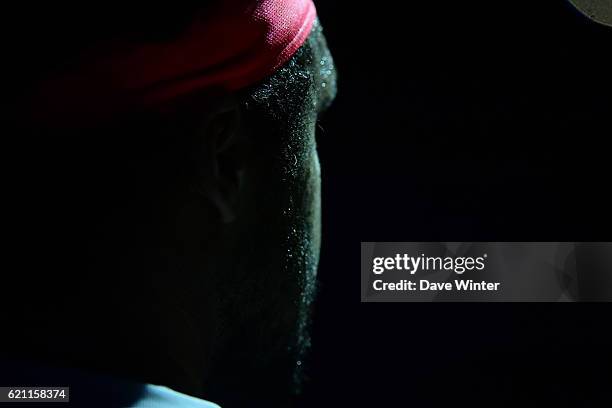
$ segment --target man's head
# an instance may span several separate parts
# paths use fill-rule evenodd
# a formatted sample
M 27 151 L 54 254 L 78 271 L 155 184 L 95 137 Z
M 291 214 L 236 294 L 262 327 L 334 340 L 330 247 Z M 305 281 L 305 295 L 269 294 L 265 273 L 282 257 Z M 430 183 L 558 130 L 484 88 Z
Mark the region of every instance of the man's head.
M 25 342 L 17 336 L 13 342 L 49 348 L 42 357 L 102 369 L 158 383 L 231 402 L 260 395 L 262 400 L 283 399 L 289 395 L 280 390 L 294 385 L 308 341 L 307 326 L 314 289 L 320 239 L 320 172 L 315 139 L 317 116 L 329 105 L 335 94 L 335 70 L 318 21 L 304 44 L 281 68 L 255 85 L 219 98 L 193 96 L 165 115 L 145 111 L 103 125 L 75 130 L 31 131 L 20 151 L 30 156 L 30 164 L 22 174 L 36 185 L 35 190 L 23 188 L 21 213 L 28 215 L 23 251 L 37 256 L 24 261 L 24 270 L 43 272 L 29 292 L 19 292 L 11 302 L 11 314 L 38 315 L 44 310 L 66 317 L 67 330 L 53 330 L 54 323 L 44 317 L 40 327 L 50 329 Z M 24 282 L 18 271 L 13 278 Z
M 317 117 L 334 98 L 336 73 L 320 27 L 317 23 L 308 40 L 288 64 L 262 83 L 223 103 L 202 121 L 195 136 L 194 178 L 176 220 L 176 232 L 181 251 L 188 251 L 187 259 L 195 260 L 193 273 L 206 295 L 214 299 L 212 307 L 200 301 L 202 294 L 196 294 L 193 307 L 215 310 L 212 327 L 216 327 L 213 361 L 218 369 L 211 380 L 230 390 L 239 388 L 252 395 L 257 392 L 278 392 L 279 382 L 289 384 L 298 379 L 302 355 L 309 344 L 307 326 L 314 290 L 320 240 L 320 172 L 315 136 Z M 184 282 L 177 282 L 175 299 L 186 299 Z M 251 379 L 250 385 L 235 383 L 237 370 Z M 254 381 L 259 376 L 264 382 Z

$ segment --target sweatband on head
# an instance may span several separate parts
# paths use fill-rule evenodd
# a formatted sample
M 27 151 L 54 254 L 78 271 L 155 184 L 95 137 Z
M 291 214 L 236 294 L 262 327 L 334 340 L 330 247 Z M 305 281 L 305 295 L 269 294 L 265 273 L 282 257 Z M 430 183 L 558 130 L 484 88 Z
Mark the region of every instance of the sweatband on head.
M 152 108 L 169 104 L 185 96 L 201 93 L 216 95 L 228 94 L 255 84 L 270 75 L 290 59 L 306 40 L 316 17 L 316 11 L 312 0 L 221 0 L 200 16 L 195 16 L 192 22 L 177 38 L 164 42 L 110 41 L 89 50 L 67 71 L 49 78 L 35 88 L 35 92 L 29 102 L 28 110 L 32 120 L 47 124 L 68 124 L 72 122 L 93 122 L 110 118 L 133 109 Z

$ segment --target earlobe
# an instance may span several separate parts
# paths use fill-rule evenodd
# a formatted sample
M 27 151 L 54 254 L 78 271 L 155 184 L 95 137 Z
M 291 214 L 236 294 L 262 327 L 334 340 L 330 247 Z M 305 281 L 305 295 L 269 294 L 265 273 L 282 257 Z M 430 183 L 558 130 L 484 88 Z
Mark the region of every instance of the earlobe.
M 234 207 L 226 197 L 222 195 L 219 191 L 211 190 L 206 193 L 206 196 L 217 210 L 218 210 L 221 222 L 224 223 L 229 223 L 233 222 L 236 218 L 236 213 Z
M 242 185 L 242 176 L 245 165 L 244 158 L 245 141 L 242 132 L 240 106 L 236 103 L 229 102 L 212 111 L 207 116 L 198 132 L 196 154 L 196 163 L 198 170 L 198 192 L 208 200 L 217 211 L 221 222 L 230 223 L 237 217 L 236 210 Z

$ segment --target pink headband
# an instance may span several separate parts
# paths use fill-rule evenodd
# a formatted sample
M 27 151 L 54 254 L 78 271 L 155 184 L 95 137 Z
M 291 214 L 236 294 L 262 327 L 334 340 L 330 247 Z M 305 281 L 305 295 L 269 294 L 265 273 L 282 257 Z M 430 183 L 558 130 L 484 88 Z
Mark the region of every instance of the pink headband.
M 265 78 L 286 63 L 305 41 L 317 16 L 313 0 L 222 0 L 203 17 L 197 18 L 179 38 L 168 42 L 150 43 L 110 43 L 93 51 L 92 55 L 85 55 L 74 68 L 45 82 L 37 89 L 30 108 L 32 119 L 47 124 L 91 123 L 137 107 L 162 106 L 183 96 L 203 91 L 214 94 L 224 94 L 252 85 Z

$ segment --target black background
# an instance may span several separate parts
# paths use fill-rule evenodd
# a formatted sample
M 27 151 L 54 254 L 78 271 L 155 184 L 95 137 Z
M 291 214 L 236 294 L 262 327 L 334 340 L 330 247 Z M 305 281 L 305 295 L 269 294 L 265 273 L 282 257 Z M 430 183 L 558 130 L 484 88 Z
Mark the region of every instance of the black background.
M 608 304 L 361 304 L 359 297 L 359 241 L 495 241 L 610 241 L 609 151 L 612 117 L 612 29 L 592 23 L 562 0 L 508 2 L 429 2 L 425 3 L 319 1 L 316 6 L 339 72 L 339 93 L 334 105 L 321 120 L 318 141 L 324 181 L 324 229 L 318 300 L 315 310 L 312 352 L 302 406 L 439 406 L 443 403 L 500 406 L 609 406 L 612 359 Z
M 338 98 L 320 122 L 318 142 L 323 174 L 323 238 L 318 299 L 315 305 L 312 348 L 301 406 L 414 407 L 475 405 L 502 406 L 610 406 L 612 347 L 608 304 L 360 304 L 360 241 L 610 241 L 609 148 L 612 120 L 612 29 L 590 22 L 563 0 L 381 2 L 317 0 L 316 5 L 340 74 Z M 18 52 L 4 64 L 26 77 L 41 67 L 23 61 L 46 61 L 28 47 L 29 18 L 47 20 L 44 9 L 9 25 L 4 40 Z M 97 14 L 87 2 L 79 7 L 93 10 L 78 22 L 87 28 Z M 6 75 L 5 81 L 20 89 L 22 82 Z M 124 20 L 128 26 L 134 21 L 129 15 Z

